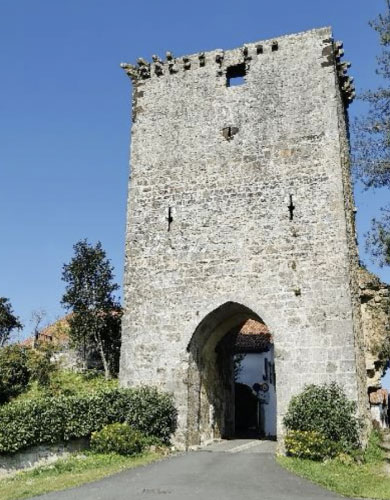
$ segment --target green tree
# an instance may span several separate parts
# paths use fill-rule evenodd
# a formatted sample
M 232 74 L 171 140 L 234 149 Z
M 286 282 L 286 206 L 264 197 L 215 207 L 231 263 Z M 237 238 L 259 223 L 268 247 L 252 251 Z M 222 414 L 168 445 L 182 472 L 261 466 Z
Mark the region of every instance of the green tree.
M 13 344 L 0 349 L 0 405 L 6 402 L 11 398 L 17 396 L 26 390 L 30 379 L 30 373 L 28 365 L 29 355 L 30 350 L 26 347 L 17 344 Z
M 117 367 L 117 361 L 119 357 L 120 341 L 120 330 L 121 308 L 114 294 L 119 287 L 114 281 L 113 269 L 100 242 L 94 246 L 82 239 L 73 246 L 74 256 L 68 264 L 64 264 L 62 278 L 67 284 L 65 293 L 62 299 L 62 304 L 73 313 L 69 320 L 71 340 L 85 352 L 91 346 L 97 350 L 101 359 L 106 378 L 110 378 Z
M 12 331 L 15 329 L 19 330 L 23 328 L 23 326 L 20 321 L 18 317 L 14 315 L 10 301 L 6 298 L 0 296 L 0 347 L 3 347 L 10 337 Z
M 380 14 L 377 18 L 370 22 L 370 26 L 378 33 L 382 50 L 381 54 L 377 59 L 377 68 L 376 73 L 383 79 L 383 85 L 374 90 L 369 90 L 359 97 L 368 104 L 368 112 L 355 121 L 353 133 L 353 152 L 354 166 L 358 177 L 368 189 L 381 187 L 390 188 L 390 91 L 389 87 L 390 75 L 390 0 L 385 0 L 386 7 L 384 14 Z M 383 207 L 381 217 L 372 221 L 372 226 L 367 239 L 367 248 L 376 262 L 381 266 L 390 265 L 390 205 Z

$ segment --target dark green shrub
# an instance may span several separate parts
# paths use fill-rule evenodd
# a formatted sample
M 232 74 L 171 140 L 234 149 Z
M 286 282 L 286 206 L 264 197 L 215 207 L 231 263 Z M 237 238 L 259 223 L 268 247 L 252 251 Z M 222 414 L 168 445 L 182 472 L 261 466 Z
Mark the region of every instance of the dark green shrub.
M 90 394 L 84 394 L 69 396 L 62 395 L 51 397 L 44 396 L 36 399 L 12 402 L 0 407 L 0 453 L 7 453 L 41 443 L 52 443 L 90 436 L 92 432 L 97 431 L 109 424 L 117 422 L 126 422 L 134 428 L 147 436 L 155 436 L 164 442 L 168 442 L 176 427 L 176 411 L 170 396 L 159 392 L 154 388 L 143 387 L 135 389 L 110 389 L 100 390 Z
M 57 364 L 51 361 L 53 350 L 50 345 L 42 344 L 35 348 L 16 344 L 0 348 L 0 404 L 4 403 L 26 391 L 31 381 L 36 381 L 39 387 L 47 388 L 50 384 L 51 375 L 57 370 Z
M 162 447 L 166 445 L 168 441 L 163 441 L 163 440 L 155 436 L 151 435 L 146 435 L 142 434 L 142 441 L 143 447 L 144 449 L 152 447 Z
M 105 426 L 101 430 L 92 433 L 90 442 L 92 451 L 99 453 L 117 453 L 123 455 L 133 455 L 141 452 L 144 447 L 143 435 L 126 423 L 115 423 Z
M 326 439 L 339 444 L 341 450 L 347 452 L 359 446 L 359 430 L 360 424 L 356 414 L 356 404 L 348 399 L 340 386 L 335 383 L 320 385 L 310 385 L 306 386 L 302 393 L 292 398 L 289 405 L 288 410 L 284 418 L 284 424 L 288 430 L 297 431 L 312 431 L 320 434 Z
M 29 349 L 23 346 L 17 345 L 12 345 L 0 348 L 0 404 L 7 402 L 12 397 L 14 397 L 26 390 L 30 377 L 30 373 L 28 367 L 28 363 Z
M 285 437 L 285 443 L 287 454 L 290 456 L 314 460 L 321 460 L 325 458 L 331 458 L 337 456 L 342 451 L 340 444 L 324 437 L 321 433 L 313 431 L 288 431 Z

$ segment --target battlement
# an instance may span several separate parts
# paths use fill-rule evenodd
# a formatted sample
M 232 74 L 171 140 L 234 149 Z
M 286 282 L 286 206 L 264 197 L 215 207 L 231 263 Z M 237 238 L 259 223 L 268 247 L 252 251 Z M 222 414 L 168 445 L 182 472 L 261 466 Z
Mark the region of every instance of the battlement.
M 287 35 L 275 38 L 245 44 L 241 47 L 225 51 L 221 49 L 182 56 L 176 58 L 171 51 L 166 51 L 165 60 L 156 55 L 152 55 L 152 63 L 141 57 L 137 59 L 137 64 L 121 63 L 121 67 L 135 84 L 148 79 L 165 77 L 175 75 L 193 70 L 201 70 L 207 66 L 215 65 L 216 77 L 226 76 L 228 82 L 230 68 L 237 72 L 242 71 L 242 77 L 248 73 L 255 58 L 261 58 L 268 54 L 276 56 L 293 39 L 310 34 L 314 31 L 323 32 L 329 35 L 324 41 L 325 45 L 322 55 L 327 57 L 326 65 L 335 66 L 341 91 L 345 104 L 349 105 L 355 98 L 355 88 L 353 82 L 353 77 L 348 76 L 348 69 L 352 63 L 342 60 L 344 55 L 343 42 L 336 41 L 331 37 L 331 28 L 322 28 L 292 35 Z

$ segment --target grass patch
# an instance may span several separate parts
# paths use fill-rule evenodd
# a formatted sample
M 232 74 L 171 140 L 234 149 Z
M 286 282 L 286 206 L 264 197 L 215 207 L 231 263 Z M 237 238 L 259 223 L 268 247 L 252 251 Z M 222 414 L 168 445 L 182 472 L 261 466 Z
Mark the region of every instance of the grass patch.
M 157 460 L 163 456 L 163 452 L 147 452 L 137 456 L 127 457 L 115 454 L 94 454 L 87 452 L 84 454 L 77 454 L 58 461 L 52 464 L 43 466 L 27 471 L 19 472 L 11 477 L 0 480 L 0 498 L 3 500 L 13 500 L 22 499 L 54 491 L 62 490 L 100 479 L 104 477 L 121 471 L 127 469 L 145 465 Z
M 58 370 L 51 374 L 50 379 L 50 383 L 48 387 L 39 387 L 36 381 L 30 382 L 26 391 L 12 400 L 19 401 L 36 399 L 42 396 L 48 396 L 63 395 L 70 396 L 94 392 L 103 389 L 110 389 L 118 387 L 118 379 L 105 380 L 103 375 L 98 372 L 91 371 L 84 373 L 79 373 L 68 370 Z
M 390 476 L 384 472 L 384 454 L 379 445 L 381 440 L 378 435 L 374 433 L 371 438 L 368 446 L 363 458 L 363 463 L 358 463 L 352 460 L 350 457 L 344 456 L 323 462 L 281 456 L 277 458 L 278 463 L 290 471 L 330 490 L 345 496 L 386 500 L 390 499 Z

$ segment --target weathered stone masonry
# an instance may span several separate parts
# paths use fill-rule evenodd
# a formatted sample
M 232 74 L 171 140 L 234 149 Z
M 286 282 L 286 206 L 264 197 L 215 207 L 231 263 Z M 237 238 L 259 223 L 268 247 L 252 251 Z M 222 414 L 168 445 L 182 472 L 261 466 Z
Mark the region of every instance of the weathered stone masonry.
M 381 377 L 387 364 L 386 356 L 383 352 L 384 350 L 388 351 L 388 346 L 390 335 L 390 286 L 380 282 L 378 278 L 362 267 L 358 272 L 361 304 L 364 347 L 367 376 L 367 387 L 369 393 L 377 391 L 381 386 Z
M 133 114 L 130 183 L 126 241 L 125 307 L 120 377 L 122 385 L 152 384 L 173 392 L 179 412 L 179 428 L 175 440 L 182 445 L 194 445 L 227 433 L 228 425 L 220 415 L 229 411 L 222 399 L 226 388 L 218 388 L 216 345 L 232 327 L 251 317 L 265 321 L 274 338 L 278 405 L 278 437 L 283 435 L 282 418 L 291 397 L 306 384 L 337 380 L 358 403 L 360 414 L 365 414 L 367 402 L 357 269 L 358 265 L 354 224 L 354 208 L 349 172 L 349 155 L 345 108 L 354 96 L 351 80 L 346 74 L 347 63 L 341 63 L 342 47 L 334 42 L 329 27 L 301 33 L 249 44 L 231 51 L 217 50 L 176 59 L 170 52 L 164 62 L 154 55 L 151 64 L 140 58 L 137 66 L 121 65 L 133 80 Z M 227 87 L 227 79 L 245 73 L 245 84 Z

